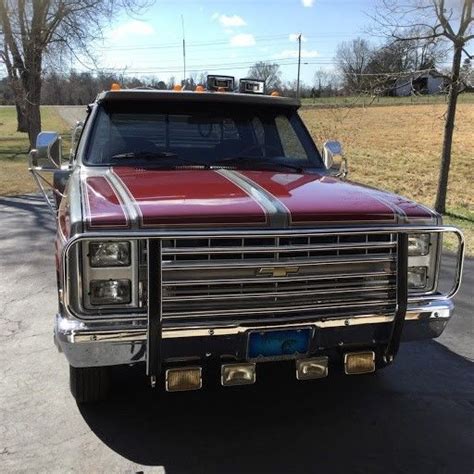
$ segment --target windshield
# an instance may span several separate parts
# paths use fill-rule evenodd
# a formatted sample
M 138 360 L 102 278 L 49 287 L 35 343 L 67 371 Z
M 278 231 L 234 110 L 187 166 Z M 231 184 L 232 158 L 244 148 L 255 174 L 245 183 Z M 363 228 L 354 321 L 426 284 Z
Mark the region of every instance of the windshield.
M 87 148 L 85 162 L 90 165 L 141 166 L 170 168 L 188 166 L 254 169 L 281 168 L 298 171 L 309 168 L 323 168 L 322 162 L 313 142 L 296 111 L 284 109 L 234 106 L 197 105 L 191 104 L 184 108 L 180 103 L 172 107 L 168 104 L 132 104 L 101 105 L 98 112 Z

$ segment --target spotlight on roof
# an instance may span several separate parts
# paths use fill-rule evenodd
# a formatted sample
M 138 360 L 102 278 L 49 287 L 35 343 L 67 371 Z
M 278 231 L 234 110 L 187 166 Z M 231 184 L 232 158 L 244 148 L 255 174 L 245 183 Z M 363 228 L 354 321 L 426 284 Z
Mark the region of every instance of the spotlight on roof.
M 240 79 L 239 86 L 239 92 L 243 93 L 258 94 L 265 94 L 265 81 L 261 80 L 252 79 L 246 78 L 242 78 L 244 79 Z
M 233 76 L 207 75 L 207 89 L 211 91 L 232 92 L 234 89 L 235 80 Z

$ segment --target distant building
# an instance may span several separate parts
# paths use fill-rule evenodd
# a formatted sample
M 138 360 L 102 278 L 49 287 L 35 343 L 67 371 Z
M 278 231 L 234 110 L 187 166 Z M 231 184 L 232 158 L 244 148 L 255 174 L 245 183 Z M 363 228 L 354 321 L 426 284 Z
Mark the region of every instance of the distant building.
M 443 93 L 445 90 L 445 80 L 434 68 L 433 70 L 417 73 L 403 77 L 398 78 L 393 84 L 391 90 L 391 95 L 398 96 L 409 96 L 413 94 L 428 94 L 426 95 Z

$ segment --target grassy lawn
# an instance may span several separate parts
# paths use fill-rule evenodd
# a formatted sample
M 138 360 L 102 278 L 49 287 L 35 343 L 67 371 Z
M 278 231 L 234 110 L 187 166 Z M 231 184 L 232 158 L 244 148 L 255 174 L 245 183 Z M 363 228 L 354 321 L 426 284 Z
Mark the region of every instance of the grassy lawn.
M 301 100 L 304 106 L 348 107 L 388 106 L 405 105 L 419 105 L 446 104 L 447 96 L 443 94 L 438 95 L 423 95 L 404 97 L 375 97 L 368 95 L 364 95 L 345 97 L 338 97 L 306 98 Z M 458 103 L 463 103 L 474 104 L 474 93 L 464 93 L 459 96 Z
M 26 133 L 20 133 L 16 131 L 16 113 L 14 107 L 0 107 L 0 195 L 14 195 L 37 191 L 36 186 L 28 171 L 28 153 L 29 143 Z M 42 113 L 43 130 L 59 131 L 63 137 L 63 152 L 67 154 L 69 149 L 69 144 L 70 128 L 53 107 L 42 107 L 41 113 Z
M 311 133 L 320 145 L 325 139 L 338 139 L 343 143 L 350 167 L 350 179 L 401 194 L 430 206 L 434 203 L 437 184 L 445 107 L 444 98 L 438 96 L 433 98 L 433 103 L 414 106 L 397 102 L 396 106 L 387 105 L 383 107 L 303 107 L 301 114 Z M 448 213 L 444 222 L 458 226 L 465 232 L 469 254 L 474 256 L 474 194 L 472 187 L 474 156 L 473 128 L 474 120 L 474 94 L 465 94 L 459 105 L 448 194 Z M 36 191 L 35 185 L 27 170 L 27 158 L 28 142 L 25 134 L 16 132 L 15 112 L 13 107 L 0 107 L 0 195 L 12 195 Z M 42 107 L 43 130 L 56 130 L 62 134 L 65 154 L 69 148 L 70 128 L 52 107 Z M 454 242 L 449 240 L 445 243 L 452 248 Z M 406 98 L 383 98 L 400 101 Z
M 325 139 L 337 139 L 342 142 L 349 161 L 350 179 L 395 192 L 430 206 L 434 205 L 439 169 L 439 159 L 442 141 L 444 104 L 417 105 L 416 107 L 405 105 L 364 108 L 307 108 L 302 110 L 301 114 L 311 133 L 320 145 Z M 474 104 L 463 103 L 459 105 L 453 151 L 448 193 L 448 214 L 444 221 L 462 227 L 467 238 L 469 254 L 474 255 L 474 195 L 472 188 L 474 153 L 473 131 L 474 117 Z M 452 247 L 453 242 L 448 240 L 447 245 Z

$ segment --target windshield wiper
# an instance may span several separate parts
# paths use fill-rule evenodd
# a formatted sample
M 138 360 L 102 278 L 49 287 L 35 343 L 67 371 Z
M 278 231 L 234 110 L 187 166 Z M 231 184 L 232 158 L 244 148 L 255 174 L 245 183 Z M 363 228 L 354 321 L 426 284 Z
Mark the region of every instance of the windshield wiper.
M 181 163 L 189 164 L 195 166 L 200 166 L 209 169 L 210 165 L 207 163 L 198 162 L 180 157 L 176 153 L 168 152 L 157 152 L 142 151 L 138 152 L 130 152 L 119 154 L 113 155 L 110 160 L 120 160 L 135 159 L 139 160 L 152 161 L 161 158 L 173 160 L 177 160 Z M 158 160 L 153 164 L 161 165 L 165 164 L 160 161 L 162 160 Z M 172 163 L 173 166 L 178 166 L 178 163 Z M 169 167 L 170 163 L 165 162 Z
M 289 164 L 285 162 L 275 161 L 268 159 L 262 159 L 257 157 L 247 156 L 241 156 L 227 157 L 217 161 L 213 163 L 213 166 L 218 165 L 223 165 L 235 163 L 241 163 L 254 165 L 257 167 L 261 165 L 267 168 L 270 167 L 282 167 L 286 168 L 291 169 L 299 173 L 303 173 L 305 169 L 300 166 Z

